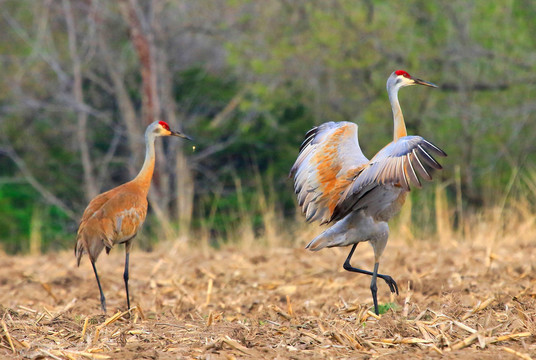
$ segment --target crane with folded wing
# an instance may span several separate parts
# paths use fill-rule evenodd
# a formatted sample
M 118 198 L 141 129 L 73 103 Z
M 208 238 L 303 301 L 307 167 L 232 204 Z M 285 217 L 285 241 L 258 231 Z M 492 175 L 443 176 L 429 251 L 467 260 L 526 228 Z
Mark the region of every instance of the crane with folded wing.
M 155 141 L 157 137 L 172 136 L 189 139 L 189 137 L 177 131 L 172 131 L 167 123 L 163 121 L 155 121 L 148 126 L 145 133 L 145 141 L 146 147 L 145 158 L 142 168 L 136 177 L 132 180 L 97 196 L 90 201 L 82 216 L 77 234 L 77 239 L 75 247 L 75 255 L 79 266 L 83 255 L 87 253 L 91 262 L 99 290 L 102 311 L 106 314 L 106 302 L 95 264 L 103 248 L 108 253 L 116 244 L 125 244 L 125 264 L 123 276 L 128 309 L 130 309 L 130 302 L 128 281 L 129 277 L 129 258 L 132 242 L 145 220 L 148 205 L 147 198 L 155 166 Z

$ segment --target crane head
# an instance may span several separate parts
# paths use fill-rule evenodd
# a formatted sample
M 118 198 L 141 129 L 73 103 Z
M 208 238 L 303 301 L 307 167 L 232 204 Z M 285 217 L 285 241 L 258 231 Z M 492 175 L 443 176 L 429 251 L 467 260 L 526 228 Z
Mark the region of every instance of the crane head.
M 149 125 L 149 128 L 152 128 L 152 132 L 157 136 L 175 136 L 183 138 L 190 140 L 192 140 L 190 137 L 178 131 L 175 131 L 171 130 L 169 124 L 163 121 L 156 121 Z
M 387 86 L 388 90 L 392 88 L 396 88 L 397 90 L 402 87 L 414 85 L 422 85 L 437 88 L 435 84 L 416 78 L 412 77 L 409 73 L 403 70 L 397 70 L 392 73 L 387 82 Z

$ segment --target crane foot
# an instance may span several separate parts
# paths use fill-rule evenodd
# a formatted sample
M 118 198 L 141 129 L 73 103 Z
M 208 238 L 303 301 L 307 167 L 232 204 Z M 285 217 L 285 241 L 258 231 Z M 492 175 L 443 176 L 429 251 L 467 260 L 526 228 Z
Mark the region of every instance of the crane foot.
M 398 287 L 396 282 L 392 277 L 388 275 L 378 274 L 377 276 L 381 278 L 386 282 L 389 287 L 391 292 L 396 294 L 399 295 L 399 292 Z

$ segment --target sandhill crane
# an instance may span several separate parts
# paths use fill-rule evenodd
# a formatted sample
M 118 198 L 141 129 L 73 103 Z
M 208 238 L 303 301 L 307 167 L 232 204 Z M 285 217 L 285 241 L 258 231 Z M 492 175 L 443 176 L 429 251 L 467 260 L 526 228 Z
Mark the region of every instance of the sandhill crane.
M 145 219 L 148 205 L 147 199 L 155 164 L 155 138 L 162 136 L 175 136 L 192 140 L 189 137 L 177 131 L 172 131 L 167 123 L 163 121 L 155 121 L 148 126 L 145 133 L 146 150 L 144 163 L 138 175 L 132 180 L 97 196 L 89 203 L 82 216 L 77 234 L 77 242 L 75 248 L 75 253 L 78 267 L 84 253 L 88 253 L 98 285 L 102 310 L 106 313 L 106 303 L 95 264 L 98 257 L 104 248 L 108 254 L 114 245 L 125 243 L 125 264 L 123 277 L 124 279 L 128 310 L 130 305 L 128 282 L 129 276 L 129 254 L 132 242 Z
M 378 273 L 380 258 L 385 248 L 389 233 L 388 220 L 399 211 L 411 186 L 421 187 L 420 177 L 431 181 L 430 170 L 443 168 L 431 155 L 447 156 L 442 150 L 420 136 L 407 136 L 404 120 L 398 99 L 399 88 L 418 84 L 437 88 L 434 84 L 412 77 L 404 70 L 397 70 L 391 74 L 387 81 L 387 89 L 394 119 L 394 139 L 382 149 L 370 160 L 365 157 L 360 148 L 358 140 L 358 125 L 348 122 L 328 122 L 312 129 L 306 134 L 297 159 L 290 172 L 299 204 L 308 221 L 319 221 L 323 224 L 334 223 L 305 247 L 313 252 L 328 247 L 353 245 L 343 265 L 344 270 L 373 276 L 370 287 L 373 300 L 375 313 L 379 315 L 376 280 L 378 276 L 386 281 L 392 293 L 398 293 L 398 286 L 391 276 Z M 373 272 L 359 269 L 351 266 L 350 261 L 358 243 L 368 240 L 374 249 L 375 262 Z

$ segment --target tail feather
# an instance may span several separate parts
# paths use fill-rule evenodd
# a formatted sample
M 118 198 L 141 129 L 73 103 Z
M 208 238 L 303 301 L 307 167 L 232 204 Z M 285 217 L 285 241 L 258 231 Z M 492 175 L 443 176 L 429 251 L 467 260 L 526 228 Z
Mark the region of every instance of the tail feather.
M 319 239 L 319 237 L 317 237 L 311 241 L 305 248 L 311 251 L 318 251 L 328 246 L 326 239 Z
M 316 237 L 307 245 L 305 249 L 312 251 L 318 251 L 327 247 L 344 246 L 348 245 L 347 240 L 346 234 L 335 231 L 332 226 Z
M 77 261 L 77 265 L 79 268 L 81 260 L 82 257 L 86 252 L 84 244 L 85 242 L 79 234 L 77 237 L 77 242 L 76 242 L 74 250 L 76 259 Z
M 327 247 L 342 247 L 365 241 L 371 241 L 386 240 L 389 233 L 389 229 L 387 223 L 382 221 L 376 221 L 371 217 L 366 215 L 363 211 L 352 212 L 343 219 L 338 221 L 312 240 L 305 248 L 313 251 L 317 251 Z
M 77 242 L 75 248 L 75 254 L 77 261 L 78 267 L 84 254 L 87 253 L 92 263 L 95 263 L 98 257 L 104 248 L 105 246 L 101 236 L 97 233 L 92 233 L 86 229 L 82 228 L 84 229 L 79 229 L 77 237 Z

